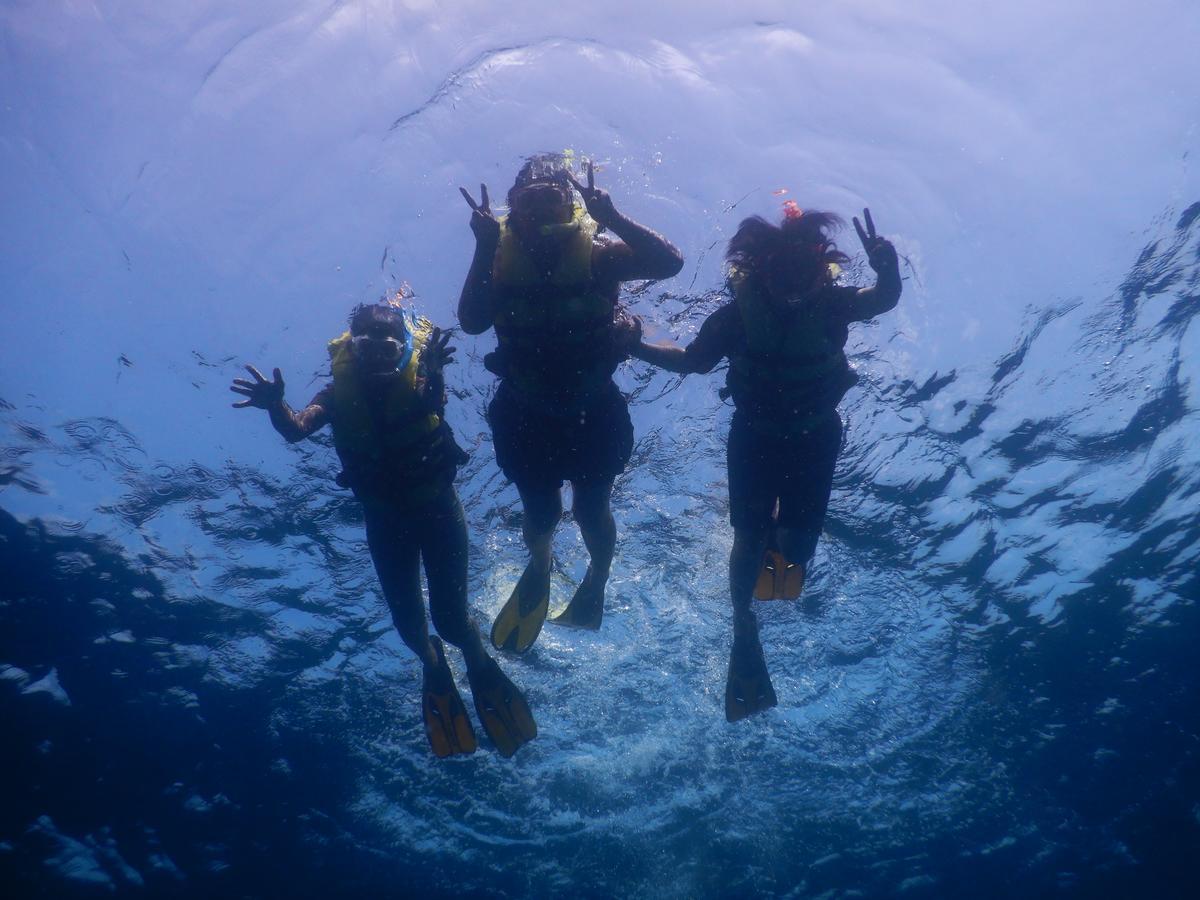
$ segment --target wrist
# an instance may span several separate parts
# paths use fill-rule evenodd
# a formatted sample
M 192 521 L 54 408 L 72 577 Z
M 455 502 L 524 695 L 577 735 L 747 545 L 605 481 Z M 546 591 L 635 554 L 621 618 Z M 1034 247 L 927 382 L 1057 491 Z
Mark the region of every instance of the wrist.
M 613 208 L 602 213 L 599 217 L 593 216 L 594 220 L 603 227 L 618 233 L 628 224 L 628 220 Z

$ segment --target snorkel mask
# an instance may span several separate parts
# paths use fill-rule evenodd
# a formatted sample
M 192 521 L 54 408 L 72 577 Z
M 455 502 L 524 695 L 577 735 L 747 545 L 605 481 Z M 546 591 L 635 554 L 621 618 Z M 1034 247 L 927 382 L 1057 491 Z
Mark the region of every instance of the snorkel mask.
M 523 220 L 536 229 L 539 235 L 546 237 L 573 231 L 577 228 L 574 199 L 574 194 L 571 188 L 555 182 L 544 181 L 534 183 L 514 191 L 510 200 L 510 207 L 518 220 Z
M 373 372 L 384 372 L 404 369 L 408 364 L 413 354 L 413 325 L 408 314 L 395 310 L 395 314 L 388 319 L 397 324 L 402 337 L 398 337 L 394 334 L 364 334 L 352 335 L 351 340 L 352 351 L 356 361 L 366 369 Z M 368 327 L 378 329 L 381 324 L 380 320 L 376 319 Z
M 523 220 L 544 237 L 572 232 L 578 228 L 577 201 L 575 191 L 568 174 L 573 153 L 567 152 L 539 154 L 529 158 L 520 171 L 507 197 L 510 213 L 516 220 Z

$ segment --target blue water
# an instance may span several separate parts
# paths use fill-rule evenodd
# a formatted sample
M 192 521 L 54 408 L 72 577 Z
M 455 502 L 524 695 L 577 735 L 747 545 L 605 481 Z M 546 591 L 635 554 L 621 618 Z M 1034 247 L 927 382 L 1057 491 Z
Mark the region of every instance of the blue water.
M 786 896 L 790 897 L 1195 896 L 1200 845 L 1200 505 L 1200 181 L 1191 162 L 1198 116 L 1189 82 L 1200 17 L 1189 3 L 1154 2 L 1134 10 L 1016 4 L 986 15 L 935 2 L 916 12 L 863 2 L 832 11 L 756 2 L 729 11 L 623 4 L 586 12 L 559 5 L 516 13 L 484 5 L 209 3 L 166 12 L 157 4 L 7 4 L 0 12 L 1 289 L 7 336 L 0 367 L 0 876 L 5 896 Z M 408 280 L 422 312 L 446 325 L 473 246 L 457 185 L 484 181 L 501 196 L 526 152 L 564 145 L 593 157 L 618 206 L 677 242 L 688 263 L 675 280 L 630 286 L 626 301 L 655 331 L 688 339 L 719 302 L 721 248 L 744 214 L 777 215 L 783 199 L 853 215 L 865 203 L 905 258 L 901 308 L 853 332 L 849 351 L 862 380 L 842 405 L 848 435 L 805 601 L 758 605 L 779 708 L 732 726 L 721 709 L 730 632 L 725 431 L 719 376 L 678 378 L 632 362 L 617 375 L 630 400 L 638 444 L 613 498 L 620 536 L 603 630 L 595 635 L 547 628 L 531 653 L 507 663 L 537 714 L 540 737 L 508 762 L 489 750 L 445 763 L 430 755 L 418 716 L 419 666 L 399 643 L 373 578 L 356 504 L 331 482 L 336 461 L 328 438 L 286 447 L 259 413 L 230 410 L 226 387 L 243 362 L 282 367 L 295 406 L 322 384 L 324 346 L 352 305 Z M 492 388 L 485 338 L 461 339 L 448 416 L 473 456 L 458 482 L 471 530 L 470 606 L 486 628 L 524 564 L 518 498 L 497 470 L 483 413 Z M 565 602 L 585 570 L 584 548 L 568 515 L 555 541 L 554 604 Z

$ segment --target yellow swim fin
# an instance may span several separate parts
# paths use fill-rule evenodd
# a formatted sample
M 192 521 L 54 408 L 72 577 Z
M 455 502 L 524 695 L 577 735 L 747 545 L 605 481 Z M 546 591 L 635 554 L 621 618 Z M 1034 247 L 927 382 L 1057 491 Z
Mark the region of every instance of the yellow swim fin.
M 508 600 L 502 608 L 493 625 L 491 632 L 491 642 L 496 649 L 518 653 L 525 653 L 536 640 L 545 621 L 548 610 L 550 587 L 550 571 L 539 572 L 532 562 L 526 568 Z

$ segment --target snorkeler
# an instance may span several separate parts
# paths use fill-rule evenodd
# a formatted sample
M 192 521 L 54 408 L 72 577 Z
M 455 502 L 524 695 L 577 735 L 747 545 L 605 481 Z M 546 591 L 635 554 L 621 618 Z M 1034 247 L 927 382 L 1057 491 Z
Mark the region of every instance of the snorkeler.
M 485 731 L 505 758 L 538 734 L 525 698 L 487 653 L 467 609 L 467 534 L 462 508 L 452 482 L 465 457 L 444 418 L 445 395 L 443 367 L 453 361 L 449 335 L 424 320 L 405 316 L 395 303 L 358 306 L 351 315 L 349 331 L 328 343 L 333 379 L 301 412 L 295 412 L 284 402 L 284 385 L 279 368 L 268 382 L 254 366 L 246 367 L 255 380 L 235 379 L 231 390 L 248 398 L 232 405 L 266 409 L 276 430 L 290 442 L 300 441 L 330 423 L 343 471 L 336 477 L 339 485 L 350 488 L 363 508 L 368 546 L 399 636 L 423 663 L 422 709 L 428 740 L 438 758 L 475 751 L 476 737 L 446 659 L 442 640 L 429 634 L 419 572 L 423 562 L 428 585 L 430 613 L 437 632 L 463 652 L 475 707 Z
M 478 205 L 465 189 L 460 189 L 471 209 L 476 248 L 457 311 L 464 331 L 475 335 L 495 327 L 499 349 L 485 357 L 485 366 L 501 380 L 488 412 L 499 467 L 518 489 L 523 507 L 523 537 L 531 555 L 528 565 L 495 622 L 490 636 L 494 647 L 520 653 L 533 645 L 547 616 L 550 590 L 551 540 L 562 513 L 561 483 L 572 485 L 573 510 L 591 559 L 586 574 L 567 607 L 551 622 L 595 631 L 602 622 L 605 589 L 615 548 L 616 529 L 610 506 L 611 488 L 632 454 L 633 432 L 626 401 L 611 378 L 638 335 L 635 322 L 617 312 L 620 283 L 631 280 L 671 278 L 683 267 L 680 252 L 661 236 L 617 212 L 608 193 L 595 187 L 592 163 L 587 164 L 587 186 L 574 179 L 562 155 L 549 154 L 532 157 L 519 172 L 507 198 L 510 214 L 499 219 L 493 216 L 484 184 Z M 620 241 L 600 236 L 609 229 Z
M 743 220 L 728 246 L 730 302 L 710 315 L 686 350 L 669 343 L 639 343 L 630 354 L 676 373 L 707 373 L 726 357 L 730 363 L 722 399 L 732 397 L 735 408 L 727 446 L 730 516 L 735 538 L 729 563 L 734 632 L 725 698 L 726 717 L 730 723 L 776 705 L 776 696 L 767 671 L 751 597 L 797 599 L 823 526 L 844 427 L 836 407 L 857 378 L 844 353 L 849 323 L 865 321 L 893 309 L 900 298 L 901 282 L 896 251 L 890 242 L 877 235 L 869 210 L 864 210 L 865 229 L 857 218 L 852 221 L 878 279 L 872 289 L 835 285 L 837 266 L 849 259 L 836 249 L 828 233 L 842 221 L 831 213 L 800 210 L 792 203 L 779 227 L 757 216 Z

